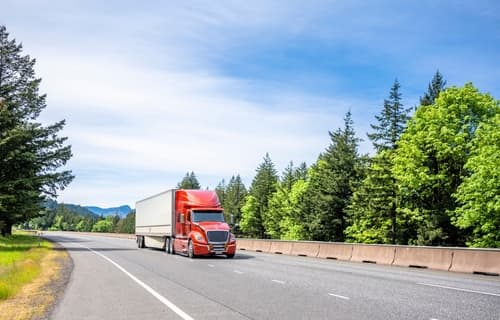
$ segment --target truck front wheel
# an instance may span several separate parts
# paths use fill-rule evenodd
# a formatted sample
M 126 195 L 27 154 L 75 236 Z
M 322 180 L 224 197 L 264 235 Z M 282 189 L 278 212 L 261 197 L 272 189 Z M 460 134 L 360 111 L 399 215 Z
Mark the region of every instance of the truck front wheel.
M 189 240 L 188 245 L 188 256 L 189 258 L 193 258 L 195 257 L 193 245 L 191 240 Z
M 234 258 L 235 254 L 226 254 L 226 257 L 230 259 Z
M 166 237 L 165 242 L 165 250 L 167 254 L 171 254 L 171 239 L 170 237 Z

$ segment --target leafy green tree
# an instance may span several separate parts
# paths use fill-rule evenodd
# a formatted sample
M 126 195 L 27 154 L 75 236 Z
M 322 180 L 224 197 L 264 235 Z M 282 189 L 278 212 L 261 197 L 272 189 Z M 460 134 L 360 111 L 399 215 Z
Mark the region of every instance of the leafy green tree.
M 261 226 L 262 222 L 260 217 L 256 215 L 259 213 L 259 205 L 257 199 L 253 195 L 249 194 L 245 198 L 243 207 L 241 208 L 242 214 L 242 218 L 240 222 L 240 227 L 244 234 L 253 237 L 259 237 L 261 233 Z
M 118 222 L 116 226 L 116 232 L 121 233 L 127 233 L 131 234 L 135 233 L 135 210 L 132 210 L 127 216 L 119 221 Z
M 451 87 L 440 93 L 434 105 L 426 106 L 421 106 L 417 109 L 414 117 L 401 137 L 395 157 L 393 170 L 401 198 L 399 211 L 412 226 L 409 230 L 413 231 L 410 242 L 423 245 L 463 245 L 470 236 L 470 230 L 461 230 L 452 224 L 450 217 L 458 206 L 457 202 L 453 195 L 462 182 L 467 173 L 464 167 L 469 158 L 478 126 L 498 113 L 499 103 L 489 95 L 481 93 L 470 83 L 461 88 Z
M 496 115 L 491 119 L 480 124 L 473 139 L 471 154 L 465 165 L 465 169 L 470 173 L 458 188 L 455 196 L 460 206 L 455 211 L 453 223 L 460 228 L 465 229 L 472 229 L 472 237 L 466 244 L 476 247 L 491 247 L 500 248 L 500 134 L 500 114 L 497 109 Z
M 22 56 L 22 45 L 16 44 L 15 40 L 9 40 L 5 26 L 0 25 L 0 160 L 0 219 L 2 227 L 0 231 L 2 235 L 10 234 L 12 225 L 19 222 L 26 221 L 35 216 L 41 211 L 41 203 L 47 197 L 55 197 L 58 191 L 64 188 L 72 181 L 73 177 L 70 171 L 58 171 L 72 156 L 70 146 L 64 146 L 66 138 L 57 136 L 64 126 L 64 120 L 45 127 L 35 121 L 46 106 L 45 95 L 39 95 L 39 87 L 41 79 L 35 77 L 34 67 L 35 61 L 28 56 Z
M 358 154 L 357 148 L 359 140 L 355 135 L 351 115 L 349 111 L 344 118 L 344 128 L 340 128 L 334 132 L 330 132 L 331 143 L 323 154 L 321 154 L 316 164 L 312 166 L 309 176 L 305 199 L 304 207 L 307 224 L 307 236 L 313 240 L 328 241 L 344 241 L 344 231 L 348 225 L 347 207 L 354 190 L 362 179 L 361 158 Z
M 443 77 L 441 73 L 437 70 L 431 82 L 428 87 L 428 91 L 424 94 L 424 96 L 420 98 L 420 105 L 426 106 L 429 105 L 433 105 L 438 97 L 440 92 L 444 90 L 446 85 L 446 82 Z
M 303 225 L 304 221 L 304 213 L 301 205 L 306 193 L 307 187 L 307 182 L 301 179 L 294 182 L 288 191 L 286 184 L 282 183 L 278 186 L 277 191 L 273 194 L 269 200 L 269 207 L 264 220 L 266 232 L 271 238 L 287 240 L 298 240 L 305 239 L 307 236 Z
M 263 220 L 265 214 L 268 209 L 268 202 L 270 197 L 276 190 L 276 185 L 278 181 L 277 172 L 271 159 L 268 153 L 266 153 L 263 163 L 260 164 L 256 171 L 257 171 L 256 175 L 253 180 L 249 192 L 252 198 L 246 200 L 247 203 L 243 206 L 242 211 L 241 229 L 247 234 L 264 238 L 265 234 L 265 230 Z
M 177 188 L 180 189 L 200 189 L 201 187 L 200 183 L 198 181 L 194 172 L 189 173 L 189 171 L 182 180 L 178 183 Z
M 266 234 L 273 238 L 280 239 L 287 232 L 283 227 L 283 220 L 287 218 L 287 226 L 291 226 L 295 221 L 294 219 L 298 216 L 294 210 L 299 208 L 300 203 L 292 203 L 293 201 L 298 199 L 297 195 L 292 194 L 292 190 L 297 182 L 300 181 L 304 182 L 306 178 L 306 174 L 303 173 L 305 163 L 301 164 L 302 165 L 296 169 L 293 165 L 292 160 L 283 172 L 281 178 L 277 186 L 276 190 L 269 199 L 268 210 L 265 212 L 263 221 Z M 294 234 L 298 236 L 298 231 Z
M 358 242 L 379 243 L 393 243 L 405 242 L 403 229 L 398 231 L 398 218 L 396 213 L 397 201 L 395 179 L 392 173 L 393 161 L 393 153 L 397 148 L 400 137 L 406 127 L 409 116 L 410 108 L 404 108 L 401 101 L 400 84 L 396 79 L 390 91 L 388 99 L 384 100 L 383 108 L 380 114 L 376 116 L 377 124 L 371 126 L 374 132 L 368 135 L 377 151 L 377 155 L 371 160 L 370 166 L 367 170 L 365 179 L 353 196 L 349 209 L 349 214 L 352 220 L 352 224 L 346 231 L 350 239 Z
M 113 224 L 114 217 L 112 216 L 108 216 L 106 219 L 100 220 L 94 224 L 92 228 L 92 232 L 104 232 L 109 233 L 113 232 L 114 228 L 114 222 Z

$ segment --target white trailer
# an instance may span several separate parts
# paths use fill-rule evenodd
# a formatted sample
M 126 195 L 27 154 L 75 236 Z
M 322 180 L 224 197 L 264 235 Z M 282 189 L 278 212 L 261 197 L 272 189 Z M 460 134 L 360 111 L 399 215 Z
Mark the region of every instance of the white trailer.
M 163 249 L 168 249 L 169 243 L 166 243 L 167 239 L 170 240 L 174 236 L 175 230 L 175 189 L 173 190 L 169 190 L 136 202 L 136 226 L 135 230 L 139 247 L 153 247 Z

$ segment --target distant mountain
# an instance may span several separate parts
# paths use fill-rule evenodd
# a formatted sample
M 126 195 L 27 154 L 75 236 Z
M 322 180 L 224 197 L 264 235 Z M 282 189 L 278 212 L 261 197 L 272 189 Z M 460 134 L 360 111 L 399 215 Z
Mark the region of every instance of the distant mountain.
M 48 209 L 51 210 L 56 210 L 58 206 L 64 206 L 65 209 L 72 212 L 85 217 L 85 216 L 93 218 L 99 218 L 100 214 L 96 214 L 85 207 L 78 205 L 71 204 L 59 203 L 57 201 L 50 199 L 48 199 L 43 202 L 43 206 Z
M 127 214 L 131 212 L 133 210 L 127 205 L 122 205 L 124 206 L 109 208 L 102 208 L 94 206 L 88 206 L 84 207 L 87 209 L 91 212 L 97 215 L 101 216 L 118 215 L 122 218 L 124 218 Z

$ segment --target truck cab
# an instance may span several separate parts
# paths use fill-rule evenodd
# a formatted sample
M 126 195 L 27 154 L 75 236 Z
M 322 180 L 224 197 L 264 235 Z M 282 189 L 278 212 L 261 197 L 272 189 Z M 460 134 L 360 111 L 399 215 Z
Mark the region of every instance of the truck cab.
M 236 240 L 234 236 L 230 231 L 230 227 L 224 220 L 224 212 L 221 206 L 217 195 L 214 191 L 198 190 L 176 190 L 176 202 L 175 207 L 176 217 L 175 238 L 173 242 L 173 251 L 182 253 L 192 257 L 200 255 L 225 255 L 229 258 L 234 257 L 236 250 Z

